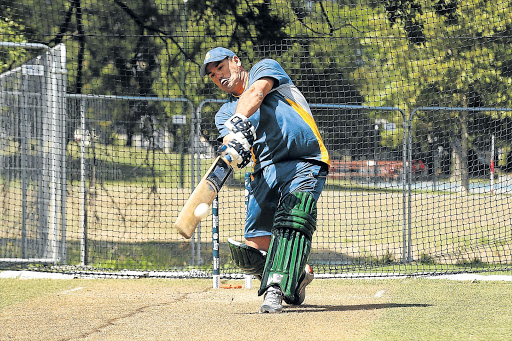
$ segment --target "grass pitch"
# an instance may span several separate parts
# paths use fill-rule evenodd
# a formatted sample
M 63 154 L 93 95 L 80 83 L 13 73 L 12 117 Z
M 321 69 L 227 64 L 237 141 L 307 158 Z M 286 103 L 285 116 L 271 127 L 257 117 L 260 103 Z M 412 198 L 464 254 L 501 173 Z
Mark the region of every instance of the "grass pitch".
M 275 339 L 290 340 L 512 340 L 512 307 L 510 282 L 464 281 L 417 279 L 361 280 L 315 280 L 308 289 L 308 294 L 304 305 L 297 307 L 286 306 L 283 314 L 257 314 L 262 298 L 257 296 L 257 280 L 251 289 L 212 289 L 211 280 L 129 279 L 104 279 L 42 280 L 0 279 L 0 339 L 5 340 L 236 340 L 244 339 L 263 340 Z M 230 281 L 222 284 L 244 284 L 239 281 Z

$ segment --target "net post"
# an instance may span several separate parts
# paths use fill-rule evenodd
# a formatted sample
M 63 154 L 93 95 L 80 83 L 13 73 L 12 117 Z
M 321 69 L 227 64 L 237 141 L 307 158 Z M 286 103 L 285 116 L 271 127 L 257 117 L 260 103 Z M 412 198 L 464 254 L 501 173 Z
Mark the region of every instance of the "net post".
M 245 216 L 247 219 L 248 211 L 248 207 L 250 191 L 250 181 L 251 173 L 246 171 L 245 176 L 244 186 L 245 206 Z M 252 275 L 246 274 L 244 274 L 245 284 L 245 288 L 247 289 L 251 289 L 252 287 Z
M 493 194 L 494 194 L 494 182 L 495 162 L 494 158 L 495 148 L 495 136 L 493 133 L 491 136 L 491 147 L 490 166 L 490 193 Z
M 219 245 L 219 220 L 218 209 L 219 207 L 218 196 L 212 201 L 212 251 L 213 255 L 212 260 L 213 258 L 213 288 L 216 289 L 220 288 L 220 268 Z
M 245 281 L 245 288 L 248 289 L 252 289 L 252 275 L 246 274 L 244 275 Z

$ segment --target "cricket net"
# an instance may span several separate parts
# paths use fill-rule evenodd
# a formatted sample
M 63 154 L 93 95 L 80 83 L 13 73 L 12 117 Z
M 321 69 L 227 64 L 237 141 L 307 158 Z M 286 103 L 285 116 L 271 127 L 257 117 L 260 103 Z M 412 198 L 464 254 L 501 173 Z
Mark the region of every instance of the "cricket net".
M 222 276 L 239 276 L 229 254 L 227 239 L 243 240 L 246 195 L 244 171 L 233 174 L 220 193 L 218 212 L 202 221 L 191 240 L 184 240 L 172 227 L 181 207 L 214 158 L 218 146 L 214 115 L 227 98 L 211 81 L 198 75 L 206 51 L 220 45 L 236 52 L 247 69 L 263 58 L 277 59 L 308 100 L 331 159 L 330 173 L 318 205 L 318 224 L 310 260 L 317 273 L 327 276 L 379 276 L 435 274 L 512 270 L 512 92 L 512 13 L 508 2 L 501 0 L 443 1 L 342 1 L 194 0 L 126 1 L 86 0 L 72 1 L 14 0 L 0 3 L 0 253 L 0 267 L 81 273 L 164 276 L 212 276 L 213 253 L 218 251 Z M 219 221 L 218 243 L 212 243 L 213 217 Z

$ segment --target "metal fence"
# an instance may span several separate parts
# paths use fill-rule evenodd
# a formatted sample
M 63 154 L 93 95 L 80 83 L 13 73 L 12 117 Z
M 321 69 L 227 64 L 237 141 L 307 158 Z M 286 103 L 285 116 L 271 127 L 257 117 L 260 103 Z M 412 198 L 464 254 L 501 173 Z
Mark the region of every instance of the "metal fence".
M 66 182 L 65 132 L 66 128 L 66 52 L 64 44 L 51 49 L 39 44 L 26 44 L 0 43 L 0 47 L 21 47 L 29 49 L 46 49 L 46 52 L 19 67 L 0 75 L 0 176 L 2 208 L 2 225 L 0 235 L 0 262 L 66 263 L 66 226 L 65 222 Z

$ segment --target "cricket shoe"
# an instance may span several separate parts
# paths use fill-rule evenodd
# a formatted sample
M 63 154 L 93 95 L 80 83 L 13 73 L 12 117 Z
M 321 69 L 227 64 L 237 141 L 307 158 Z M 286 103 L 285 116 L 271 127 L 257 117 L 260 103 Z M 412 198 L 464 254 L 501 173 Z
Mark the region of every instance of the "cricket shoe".
M 260 313 L 280 313 L 283 307 L 282 304 L 283 295 L 279 287 L 275 286 L 270 286 L 265 293 L 264 297 L 264 301 L 260 309 Z
M 300 305 L 304 302 L 305 298 L 305 292 L 306 286 L 310 284 L 313 280 L 314 279 L 314 275 L 313 270 L 309 264 L 306 264 L 304 271 L 304 273 L 300 280 L 296 290 L 295 292 L 295 296 L 294 300 L 289 300 L 285 298 L 285 302 L 288 304 L 293 305 Z

